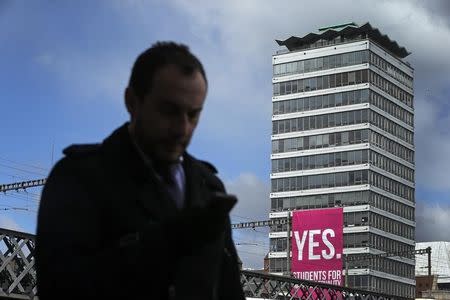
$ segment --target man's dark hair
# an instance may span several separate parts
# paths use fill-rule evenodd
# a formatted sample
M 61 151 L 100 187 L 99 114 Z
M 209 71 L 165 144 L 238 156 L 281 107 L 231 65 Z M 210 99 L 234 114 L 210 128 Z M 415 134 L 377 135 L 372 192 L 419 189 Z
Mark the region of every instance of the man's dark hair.
M 173 42 L 157 42 L 150 48 L 139 55 L 133 66 L 129 82 L 129 85 L 134 91 L 137 96 L 142 99 L 151 89 L 154 75 L 158 70 L 167 65 L 172 64 L 178 67 L 184 74 L 189 75 L 198 70 L 202 75 L 206 83 L 207 83 L 206 75 L 203 66 L 196 56 L 191 53 L 186 45 L 180 44 Z

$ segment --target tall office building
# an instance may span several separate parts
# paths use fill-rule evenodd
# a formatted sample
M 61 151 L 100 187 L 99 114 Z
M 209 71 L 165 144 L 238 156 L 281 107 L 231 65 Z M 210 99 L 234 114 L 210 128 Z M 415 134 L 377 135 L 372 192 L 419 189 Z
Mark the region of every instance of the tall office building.
M 351 23 L 319 29 L 317 33 L 310 33 L 302 37 L 291 37 L 277 44 L 287 47 L 273 55 L 273 98 L 271 173 L 271 209 L 270 218 L 286 218 L 289 211 L 336 207 L 343 207 L 344 217 L 344 273 L 348 274 L 346 281 L 348 286 L 404 297 L 414 297 L 414 255 L 405 253 L 398 256 L 384 257 L 380 253 L 413 252 L 415 245 L 415 188 L 414 139 L 413 69 L 404 59 L 409 53 L 402 47 L 368 23 L 361 26 Z M 269 271 L 273 273 L 287 273 L 290 267 L 287 252 L 290 242 L 287 238 L 288 225 L 278 225 L 271 228 L 270 235 Z

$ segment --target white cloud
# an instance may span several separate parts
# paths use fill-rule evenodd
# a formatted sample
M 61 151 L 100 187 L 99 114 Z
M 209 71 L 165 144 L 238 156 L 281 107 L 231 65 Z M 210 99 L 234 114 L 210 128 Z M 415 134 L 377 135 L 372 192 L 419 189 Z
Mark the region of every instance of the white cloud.
M 119 53 L 98 53 L 96 55 L 80 52 L 76 52 L 61 48 L 50 51 L 42 52 L 36 55 L 35 59 L 35 63 L 46 71 L 58 78 L 59 84 L 63 84 L 66 90 L 76 94 L 81 101 L 92 101 L 93 98 L 101 99 L 108 98 L 112 99 L 120 105 L 122 102 L 116 100 L 121 99 L 122 94 L 127 84 L 128 69 L 131 69 L 132 60 L 126 58 Z
M 268 214 L 270 205 L 269 194 L 269 183 L 261 180 L 253 174 L 249 173 L 243 173 L 236 178 L 225 182 L 228 193 L 237 195 L 239 201 L 237 205 L 231 212 L 231 216 L 234 223 L 247 222 L 254 220 L 264 220 L 268 219 Z M 268 240 L 268 228 L 261 227 L 253 229 L 237 229 L 233 231 L 234 240 L 244 267 L 259 269 L 263 267 L 263 260 L 269 249 Z
M 435 5 L 426 5 L 416 1 L 344 1 L 336 2 L 323 0 L 314 2 L 292 1 L 264 2 L 253 0 L 243 2 L 235 0 L 225 1 L 196 1 L 174 0 L 170 2 L 174 8 L 191 19 L 191 30 L 211 45 L 211 51 L 204 51 L 203 56 L 209 62 L 213 85 L 210 96 L 216 101 L 209 117 L 205 117 L 203 127 L 210 130 L 204 132 L 210 135 L 220 132 L 222 136 L 247 134 L 260 141 L 270 134 L 260 129 L 262 124 L 270 124 L 270 59 L 275 50 L 279 49 L 274 40 L 287 38 L 292 35 L 301 36 L 322 26 L 352 21 L 362 24 L 368 21 L 412 53 L 407 59 L 415 68 L 416 138 L 417 151 L 416 156 L 418 185 L 436 189 L 450 190 L 450 178 L 446 170 L 450 169 L 450 134 L 446 128 L 450 128 L 450 108 L 447 102 L 449 92 L 444 90 L 450 85 L 450 61 L 447 56 L 450 45 L 450 28 L 435 18 L 435 14 L 443 15 L 447 13 L 438 11 L 439 7 L 449 7 L 444 3 L 440 2 Z M 223 126 L 223 112 L 233 121 Z M 255 122 L 261 125 L 248 132 L 247 127 Z M 430 90 L 436 97 L 429 99 L 424 90 Z M 369 4 L 371 9 L 367 10 Z
M 270 190 L 268 181 L 264 182 L 255 175 L 250 173 L 242 173 L 237 178 L 225 182 L 228 194 L 229 193 L 237 195 L 239 201 L 235 208 L 232 210 L 231 214 L 234 215 L 247 218 L 254 220 L 256 219 L 261 220 L 267 219 L 270 205 L 269 194 Z
M 0 228 L 8 229 L 12 230 L 19 231 L 23 232 L 24 230 L 23 229 L 16 221 L 9 217 L 4 215 L 0 215 Z
M 119 47 L 93 52 L 88 49 L 65 49 L 61 46 L 38 54 L 36 60 L 42 66 L 56 73 L 71 89 L 81 94 L 80 98 L 113 99 L 119 106 L 132 62 L 137 53 L 134 49 L 144 43 L 143 35 L 157 38 L 182 36 L 204 63 L 210 80 L 210 86 L 207 105 L 198 130 L 213 141 L 219 140 L 239 145 L 248 140 L 248 136 L 256 137 L 252 140 L 260 145 L 268 142 L 270 131 L 271 103 L 271 56 L 278 47 L 274 39 L 284 39 L 292 35 L 301 36 L 322 26 L 352 21 L 362 24 L 368 21 L 412 52 L 409 58 L 416 70 L 416 98 L 417 108 L 422 108 L 424 89 L 430 89 L 438 93 L 449 84 L 450 66 L 447 51 L 450 47 L 450 29 L 433 18 L 434 14 L 445 14 L 437 9 L 446 6 L 442 1 L 434 5 L 411 1 L 354 1 L 348 0 L 337 2 L 320 0 L 313 3 L 291 0 L 278 2 L 250 0 L 244 2 L 236 0 L 222 1 L 199 1 L 173 0 L 167 3 L 160 1 L 151 4 L 140 1 L 112 1 L 111 6 L 121 19 L 121 24 L 128 27 L 130 32 L 126 37 L 118 35 L 118 39 L 126 38 L 127 43 L 121 43 Z M 150 15 L 156 6 L 168 4 L 176 16 L 185 17 L 188 25 L 179 29 L 171 27 L 169 22 L 163 21 L 156 34 L 153 21 L 159 17 Z M 424 129 L 417 123 L 417 144 L 429 144 L 429 135 L 423 135 Z M 426 165 L 439 165 L 444 158 L 450 165 L 450 158 L 434 156 L 426 159 L 436 161 Z M 440 101 L 433 104 L 440 113 L 446 112 L 445 118 L 449 116 L 448 109 L 444 109 Z M 446 135 L 438 132 L 435 141 L 450 140 Z M 416 108 L 416 119 L 424 119 L 425 112 Z M 420 169 L 426 164 L 418 162 L 418 173 L 429 173 Z M 136 34 L 136 28 L 140 28 L 140 32 Z M 370 2 L 371 10 L 366 9 Z M 418 154 L 418 159 L 424 159 Z
M 448 129 L 450 125 L 449 120 L 449 115 L 448 110 L 443 110 L 441 105 L 436 101 L 432 101 L 433 96 L 430 94 L 421 101 L 416 101 L 416 176 L 417 182 L 420 186 L 424 186 L 433 189 L 450 191 L 450 183 L 448 170 L 450 170 L 450 158 L 447 154 L 450 153 L 450 133 Z M 443 113 L 446 115 L 443 118 L 439 115 Z
M 447 206 L 436 204 L 432 205 L 424 204 L 418 204 L 416 210 L 417 213 L 416 218 L 416 239 L 418 242 L 441 241 L 450 241 L 450 205 L 445 205 Z
M 445 11 L 435 9 L 440 5 L 433 6 L 417 1 L 323 1 L 308 2 L 295 0 L 281 1 L 236 0 L 220 1 L 201 1 L 173 0 L 167 3 L 178 15 L 187 19 L 187 27 L 173 29 L 167 21 L 155 30 L 151 6 L 142 1 L 118 1 L 112 2 L 131 29 L 141 28 L 138 33 L 132 32 L 126 37 L 132 46 L 108 51 L 101 56 L 92 57 L 90 52 L 43 52 L 35 58 L 41 65 L 53 70 L 82 93 L 106 94 L 119 103 L 132 61 L 136 54 L 132 48 L 142 44 L 138 37 L 150 36 L 154 38 L 183 36 L 182 41 L 187 43 L 204 63 L 209 77 L 210 87 L 207 106 L 200 125 L 200 133 L 209 137 L 204 141 L 234 144 L 239 149 L 240 161 L 253 160 L 252 151 L 243 150 L 255 145 L 269 144 L 271 108 L 271 55 L 279 48 L 274 39 L 285 39 L 292 35 L 302 36 L 323 26 L 353 21 L 362 24 L 368 21 L 413 53 L 407 59 L 415 67 L 416 113 L 416 140 L 417 184 L 434 189 L 450 190 L 450 182 L 448 172 L 450 168 L 450 121 L 449 108 L 443 90 L 450 85 L 450 61 L 447 56 L 450 45 L 450 29 L 433 15 L 445 16 Z M 226 182 L 229 192 L 239 195 L 240 202 L 232 213 L 254 219 L 266 219 L 269 208 L 269 184 L 248 173 Z M 254 236 L 263 234 L 248 234 L 243 240 L 250 240 Z M 432 97 L 427 97 L 425 89 L 432 91 Z M 248 258 L 252 263 L 256 263 L 256 258 Z M 157 1 L 163 6 L 167 2 Z

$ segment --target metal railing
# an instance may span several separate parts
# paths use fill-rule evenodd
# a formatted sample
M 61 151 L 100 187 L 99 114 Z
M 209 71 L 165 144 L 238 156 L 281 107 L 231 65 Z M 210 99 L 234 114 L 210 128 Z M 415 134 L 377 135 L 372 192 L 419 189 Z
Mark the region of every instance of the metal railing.
M 243 270 L 241 273 L 241 281 L 246 297 L 250 297 L 268 299 L 277 299 L 281 300 L 300 299 L 304 300 L 313 299 L 331 299 L 336 300 L 345 299 L 364 300 L 362 299 L 378 300 L 397 299 L 401 300 L 409 298 L 398 297 L 365 290 L 355 289 L 302 280 L 294 278 L 250 271 Z
M 307 281 L 285 276 L 281 276 L 264 273 L 243 270 L 241 273 L 241 282 L 246 296 L 258 298 L 287 300 L 288 299 L 356 299 L 398 299 L 402 300 L 407 298 L 396 297 L 375 292 Z M 28 299 L 37 300 L 37 288 L 35 262 L 34 256 L 35 242 L 35 235 L 0 228 L 0 299 Z
M 34 240 L 34 235 L 0 228 L 0 299 L 37 299 L 36 295 L 37 291 L 36 284 L 36 271 L 34 265 L 34 251 L 35 247 Z

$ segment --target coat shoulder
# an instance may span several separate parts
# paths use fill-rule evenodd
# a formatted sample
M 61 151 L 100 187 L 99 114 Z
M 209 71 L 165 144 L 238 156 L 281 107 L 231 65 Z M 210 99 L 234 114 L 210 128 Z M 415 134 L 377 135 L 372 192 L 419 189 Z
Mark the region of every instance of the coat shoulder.
M 85 177 L 87 173 L 95 173 L 99 166 L 100 156 L 100 144 L 74 144 L 69 146 L 63 150 L 64 157 L 57 162 L 50 173 L 50 177 L 59 176 L 63 175 L 80 176 Z
M 63 154 L 70 158 L 81 158 L 90 156 L 95 155 L 100 151 L 101 145 L 102 144 L 74 144 L 69 146 L 63 150 Z
M 199 163 L 205 167 L 210 171 L 215 174 L 219 173 L 218 172 L 217 168 L 211 163 L 207 161 L 199 160 L 198 161 Z
M 206 184 L 212 188 L 213 190 L 224 191 L 225 189 L 224 185 L 220 178 L 219 178 L 217 174 L 218 172 L 217 168 L 212 164 L 208 162 L 203 160 L 199 160 L 191 156 L 191 158 L 194 162 L 193 166 L 194 166 L 198 169 Z

